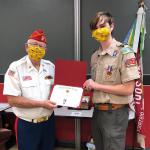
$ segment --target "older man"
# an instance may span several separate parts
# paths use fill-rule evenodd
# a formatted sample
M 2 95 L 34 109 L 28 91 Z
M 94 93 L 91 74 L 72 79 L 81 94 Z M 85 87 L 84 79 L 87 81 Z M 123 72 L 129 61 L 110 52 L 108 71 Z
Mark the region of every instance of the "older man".
M 25 43 L 25 47 L 27 55 L 21 59 L 11 63 L 5 75 L 4 85 L 4 89 L 3 94 L 8 96 L 8 102 L 12 107 L 15 114 L 18 118 L 18 125 L 17 129 L 18 137 L 18 150 L 54 150 L 54 135 L 55 137 L 54 128 L 54 118 L 53 109 L 57 106 L 48 99 L 51 87 L 53 83 L 54 75 L 54 64 L 47 60 L 41 59 L 44 57 L 47 50 L 46 43 L 46 38 L 43 30 L 39 29 L 31 34 L 28 38 L 26 45 Z

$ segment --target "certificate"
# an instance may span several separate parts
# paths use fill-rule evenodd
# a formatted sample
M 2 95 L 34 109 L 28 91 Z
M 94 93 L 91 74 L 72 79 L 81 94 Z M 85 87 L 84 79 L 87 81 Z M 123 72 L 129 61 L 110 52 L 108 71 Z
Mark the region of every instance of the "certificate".
M 52 93 L 50 97 L 50 100 L 56 103 L 56 105 L 63 106 L 71 107 L 76 108 L 80 106 L 81 98 L 82 98 L 83 90 L 81 87 L 68 86 L 60 85 L 55 85 L 53 89 Z

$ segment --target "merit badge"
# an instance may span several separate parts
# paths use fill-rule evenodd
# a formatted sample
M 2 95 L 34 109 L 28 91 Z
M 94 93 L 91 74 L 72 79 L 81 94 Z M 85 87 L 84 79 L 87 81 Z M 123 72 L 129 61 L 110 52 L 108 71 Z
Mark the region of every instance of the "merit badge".
M 23 81 L 33 80 L 32 79 L 32 77 L 30 76 L 24 76 L 22 77 Z
M 135 66 L 136 64 L 136 59 L 135 58 L 132 58 L 125 60 L 125 65 L 126 67 Z
M 16 71 L 9 70 L 8 73 L 9 76 L 14 76 L 15 72 Z

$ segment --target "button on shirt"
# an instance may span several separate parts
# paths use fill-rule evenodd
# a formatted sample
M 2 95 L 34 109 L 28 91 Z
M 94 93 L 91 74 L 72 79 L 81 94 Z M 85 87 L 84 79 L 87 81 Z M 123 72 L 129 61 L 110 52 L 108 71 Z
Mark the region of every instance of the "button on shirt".
M 35 69 L 35 68 L 32 64 L 28 56 L 26 56 L 21 59 L 12 63 L 9 67 L 6 73 L 4 83 L 4 89 L 3 94 L 5 95 L 22 96 L 31 99 L 39 101 L 46 100 L 48 100 L 51 87 L 53 83 L 54 79 L 54 64 L 47 60 L 41 60 L 40 67 L 39 71 Z M 41 107 L 33 108 L 25 108 L 13 107 L 13 110 L 16 115 L 20 118 L 25 119 L 33 119 L 45 116 L 49 116 L 52 114 L 52 110 L 49 110 Z
M 103 51 L 102 50 L 101 48 L 94 53 L 91 58 L 91 75 L 93 80 L 98 83 L 107 85 L 111 85 L 122 84 L 129 81 L 134 80 L 139 78 L 138 66 L 137 65 L 134 53 L 133 52 L 133 51 L 128 50 L 130 51 L 123 52 L 122 49 L 123 48 L 122 44 L 114 39 L 113 38 L 113 42 L 107 50 Z M 108 103 L 121 104 L 125 104 L 129 103 L 129 98 L 130 100 L 132 99 L 131 96 L 116 95 L 112 94 L 94 90 L 93 97 L 93 102 L 96 103 Z

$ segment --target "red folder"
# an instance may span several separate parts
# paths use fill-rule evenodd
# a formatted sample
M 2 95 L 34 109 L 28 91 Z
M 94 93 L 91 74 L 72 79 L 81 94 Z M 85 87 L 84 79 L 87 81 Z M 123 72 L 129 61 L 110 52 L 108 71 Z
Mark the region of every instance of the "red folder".
M 56 60 L 55 65 L 55 74 L 54 85 L 59 84 L 59 85 L 74 86 L 79 87 L 83 87 L 83 84 L 86 80 L 87 66 L 87 62 L 83 61 L 68 60 L 64 60 L 58 59 L 60 60 Z

